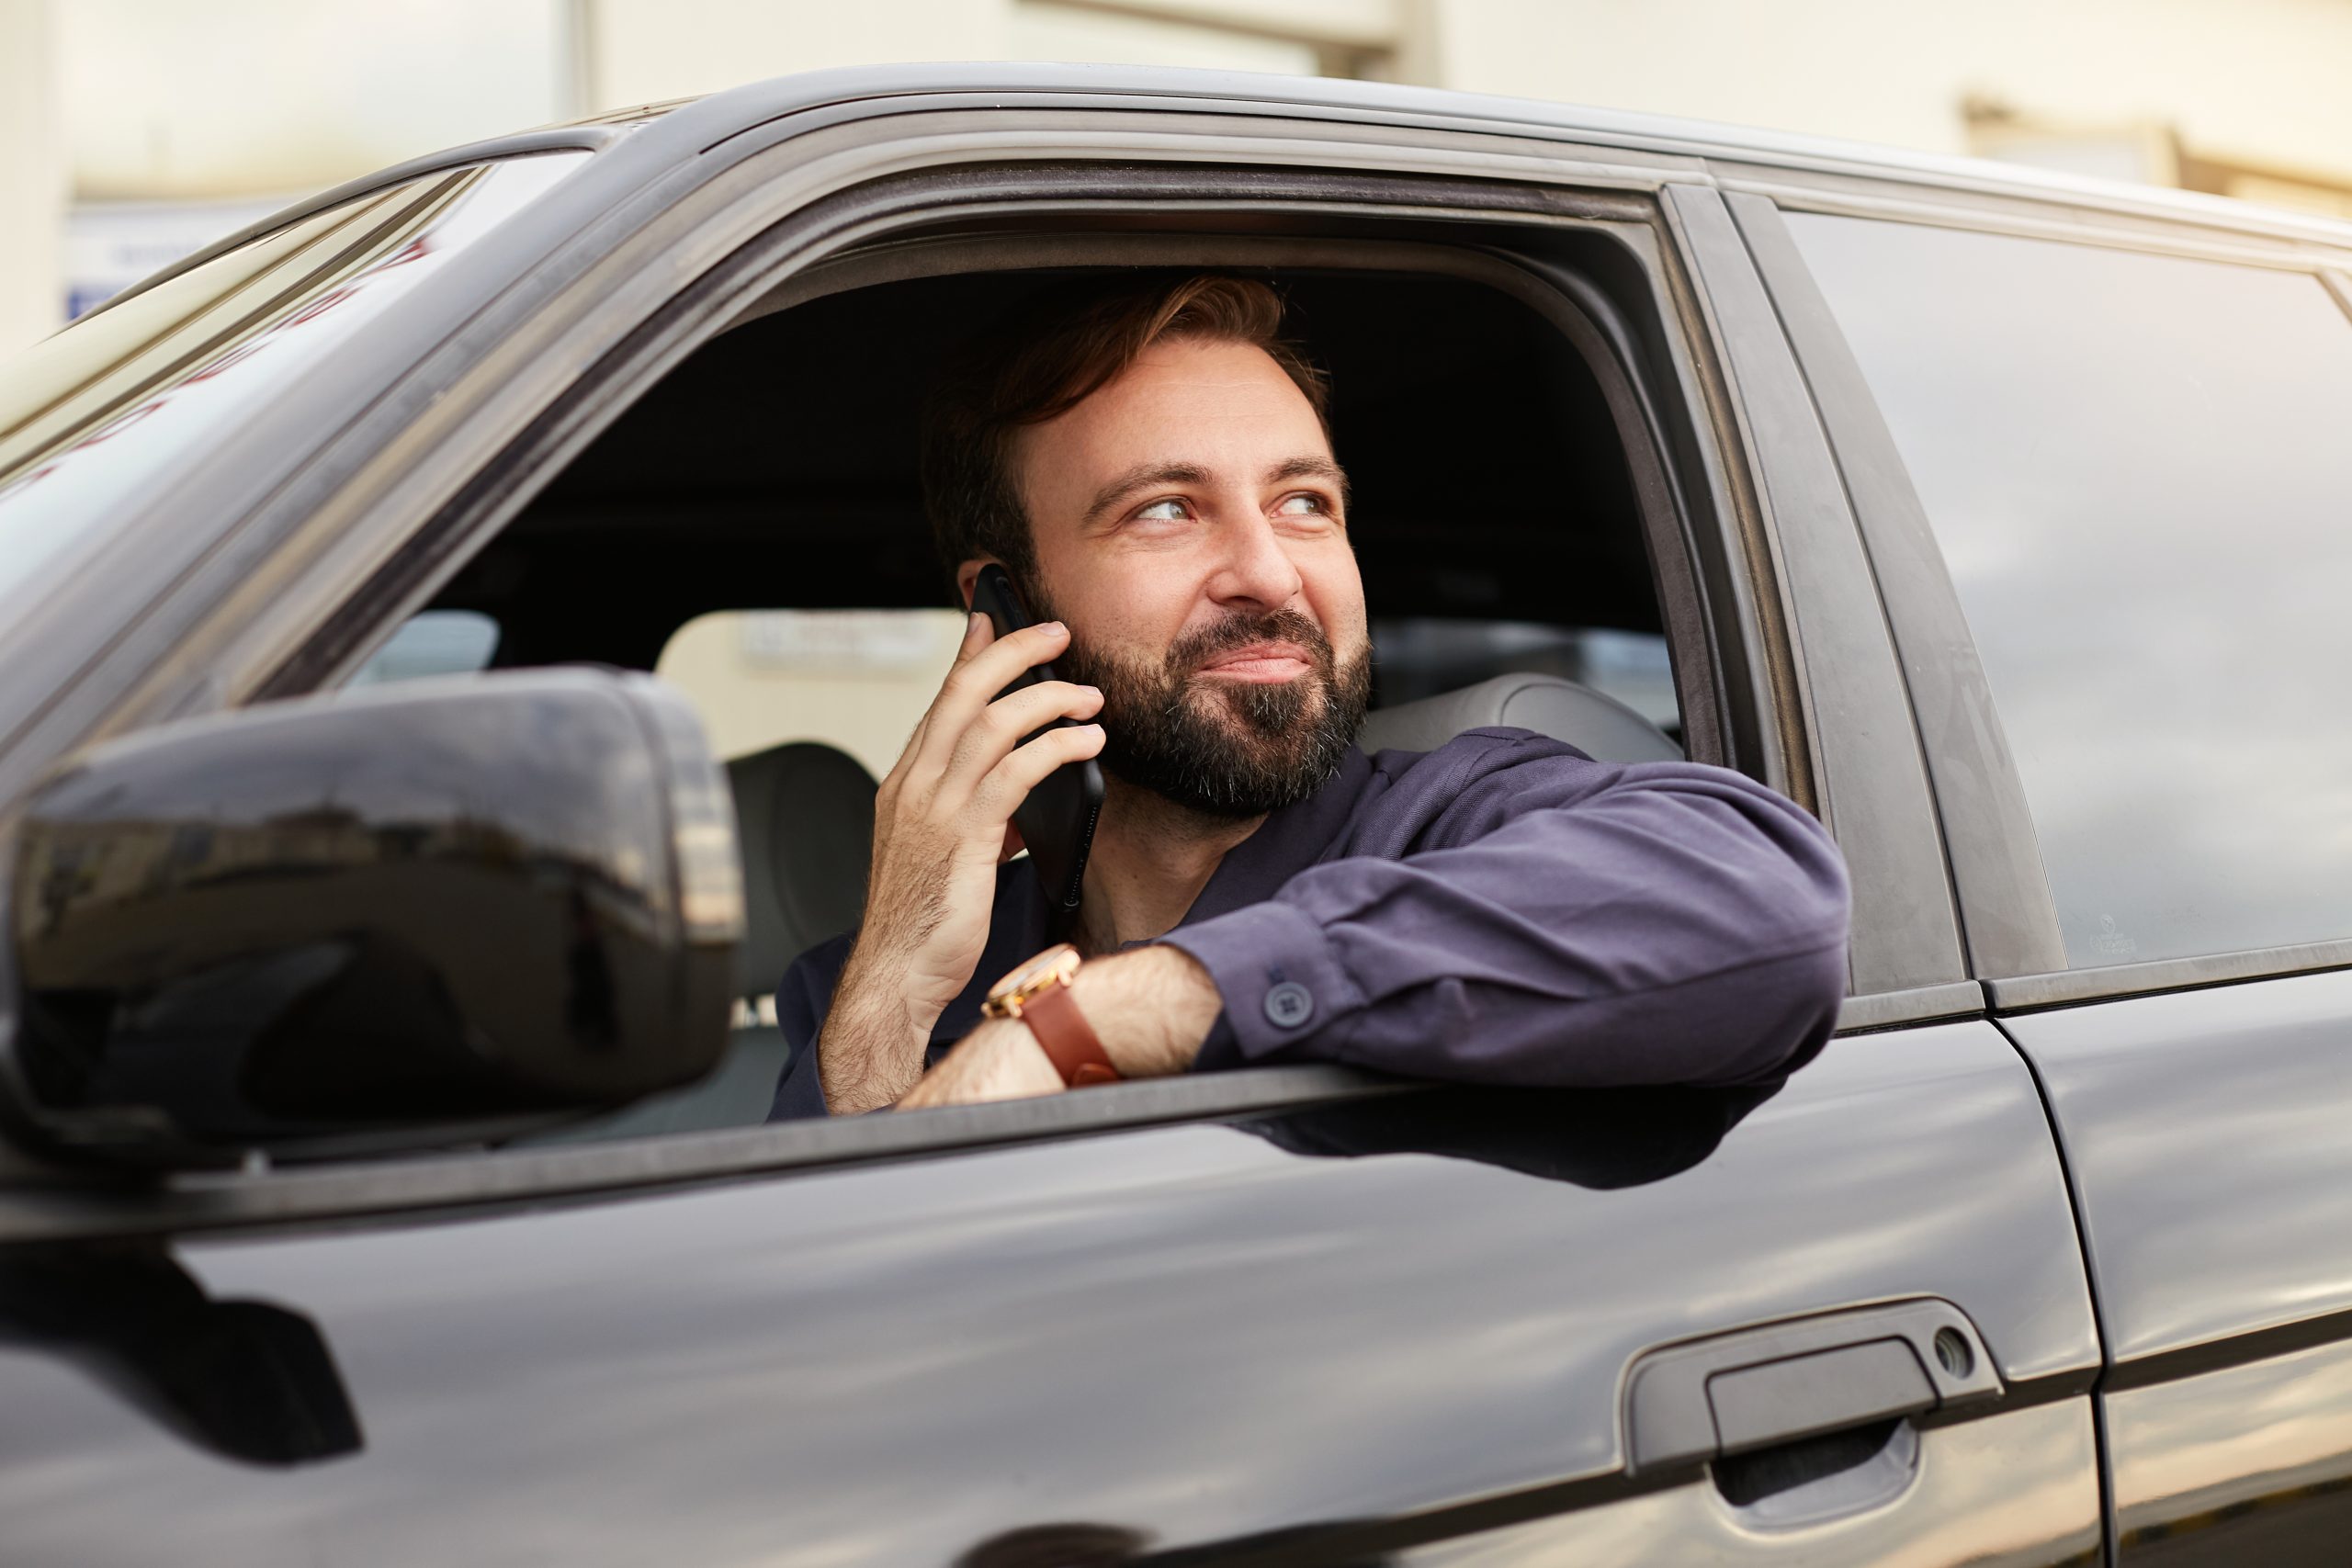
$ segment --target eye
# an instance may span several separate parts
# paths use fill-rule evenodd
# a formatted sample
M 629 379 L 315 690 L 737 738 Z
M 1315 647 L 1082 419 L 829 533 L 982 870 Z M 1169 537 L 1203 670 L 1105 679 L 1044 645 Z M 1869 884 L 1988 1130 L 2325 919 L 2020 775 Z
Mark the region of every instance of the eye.
M 1144 521 L 1182 521 L 1187 514 L 1187 504 L 1181 499 L 1170 498 L 1152 502 L 1141 508 L 1133 514 L 1135 519 Z
M 1291 515 L 1306 515 L 1327 514 L 1330 509 L 1325 498 L 1313 492 L 1298 492 L 1284 497 L 1276 505 L 1277 513 Z

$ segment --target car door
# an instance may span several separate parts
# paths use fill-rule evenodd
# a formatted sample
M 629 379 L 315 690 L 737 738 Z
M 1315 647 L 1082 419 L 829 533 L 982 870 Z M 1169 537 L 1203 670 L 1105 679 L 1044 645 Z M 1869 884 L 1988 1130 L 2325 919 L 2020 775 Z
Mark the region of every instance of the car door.
M 2100 1546 L 2089 1380 L 2098 1351 L 2065 1179 L 2033 1080 L 1966 978 L 1897 666 L 1818 423 L 1713 194 L 1636 160 L 1608 189 L 1647 188 L 1651 332 L 1718 482 L 1764 498 L 1715 525 L 1805 680 L 1764 723 L 1800 764 L 1853 862 L 1865 909 L 1849 1032 L 1779 1090 L 1515 1091 L 1400 1088 L 1314 1068 L 1114 1086 L 1055 1100 L 610 1145 L 194 1177 L 128 1192 L 66 1179 L 7 1193 L 0 1230 L 21 1265 L 0 1373 L 11 1452 L 0 1480 L 12 1545 L 35 1561 L 468 1561 L 1114 1562 L 1195 1555 L 1335 1562 L 2066 1562 Z M 336 457 L 341 478 L 249 565 L 275 592 L 265 607 L 233 582 L 164 632 L 92 731 L 316 678 L 397 619 L 488 503 L 557 464 L 586 410 L 625 396 L 691 335 L 718 265 L 751 235 L 781 229 L 802 265 L 847 224 L 839 204 L 795 231 L 855 149 L 854 171 L 988 160 L 1014 141 L 1046 167 L 999 186 L 1008 205 L 1054 197 L 1053 160 L 1225 162 L 1258 174 L 1348 166 L 1348 199 L 1450 220 L 1457 209 L 1410 182 L 1484 153 L 1495 176 L 1588 186 L 1591 152 L 1546 153 L 1539 126 L 1508 141 L 1320 117 L 1281 126 L 1147 93 L 1053 103 L 1054 75 L 1019 115 L 957 102 L 860 127 L 844 108 L 804 145 L 784 129 L 674 177 L 670 214 L 551 243 L 549 292 L 474 308 L 470 358 L 442 367 L 437 400 L 376 404 Z M 228 1323 L 276 1313 L 262 1351 L 281 1397 L 232 1434 L 214 1420 Z M 178 1303 L 108 1336 L 57 1331 L 96 1278 Z M 773 93 L 698 113 L 671 146 L 774 118 Z M 1193 175 L 1194 200 L 1262 210 L 1266 181 Z
M 2341 1218 L 2352 1183 L 2352 1080 L 2343 1052 L 2352 1030 L 2352 912 L 2342 805 L 2352 712 L 2338 676 L 2352 640 L 2335 600 L 2348 567 L 2342 500 L 2352 476 L 2339 432 L 2352 403 L 2352 297 L 2341 271 L 2352 231 L 2295 236 L 1954 213 L 1926 224 L 1856 208 L 1781 213 L 1760 197 L 1740 197 L 1740 220 L 1801 347 L 1890 586 L 1889 608 L 1916 670 L 1937 778 L 1975 781 L 1943 796 L 1973 956 L 2006 1032 L 2035 1064 L 2061 1133 L 2085 1228 L 2108 1354 L 2100 1397 L 2120 1560 L 2130 1562 L 2340 1561 L 2352 1471 L 2352 1246 Z
M 696 1141 L 244 1178 L 143 1206 L 11 1199 L 15 1252 L 128 1248 L 92 1232 L 136 1222 L 208 1314 L 141 1339 L 150 1358 L 194 1359 L 230 1303 L 300 1315 L 325 1345 L 342 1392 L 282 1416 L 288 1427 L 347 1407 L 356 1443 L 306 1450 L 299 1431 L 236 1454 L 206 1438 L 148 1379 L 107 1382 L 19 1331 L 0 1359 L 10 1455 L 0 1474 L 13 1551 L 25 1562 L 535 1562 L 1116 1561 L 1182 1550 L 1319 1561 L 2066 1561 L 2098 1546 L 2089 1420 L 2079 1388 L 2093 1349 L 2054 1155 L 2007 1047 L 1982 1022 L 1845 1039 L 1761 1105 L 1734 1092 L 1489 1093 L 1430 1090 L 1318 1102 L 1313 1085 L 1280 1085 L 1303 1103 L 1255 1118 L 1210 1109 L 1164 1126 L 1115 1127 L 1162 1085 L 1123 1086 L 1096 1104 L 946 1111 L 897 1127 L 775 1127 Z M 1687 1449 L 1629 1476 L 1623 1380 L 1645 1351 L 1745 1327 L 1747 1359 L 1809 1354 L 1825 1372 L 1922 1322 L 1960 1334 L 1989 1373 L 1947 1409 L 1868 1437 L 1882 1465 L 1820 1473 L 1847 1454 L 1818 1443 L 1710 1475 Z M 1708 1419 L 1704 1391 L 1684 1386 L 1665 1416 Z M 1786 1390 L 1761 1418 L 1818 1424 Z M 1926 1299 L 1957 1314 L 1906 1320 L 1883 1309 Z M 46 1301 L 39 1277 L 13 1294 L 20 1322 Z M 1093 1544 L 1065 1556 L 1022 1557 L 1037 1540 Z M 883 1161 L 867 1134 L 916 1139 Z

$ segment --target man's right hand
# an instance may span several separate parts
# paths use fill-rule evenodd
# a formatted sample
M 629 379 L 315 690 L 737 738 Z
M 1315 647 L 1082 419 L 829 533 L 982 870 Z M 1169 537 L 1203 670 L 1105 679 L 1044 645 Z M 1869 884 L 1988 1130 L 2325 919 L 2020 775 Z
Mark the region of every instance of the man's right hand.
M 1101 710 L 1102 694 L 1093 688 L 1049 681 L 996 697 L 1020 672 L 1060 655 L 1068 637 L 1060 623 L 1043 623 L 996 639 L 987 616 L 976 614 L 944 685 L 878 791 L 868 889 L 862 925 L 818 1042 L 820 1077 L 829 1109 L 837 1115 L 890 1105 L 922 1076 L 926 1044 L 940 1014 L 968 985 L 989 934 L 999 865 L 1020 847 L 1010 818 L 1030 791 L 1061 765 L 1096 756 L 1104 741 L 1100 725 L 1044 728 L 1057 718 L 1089 719 Z

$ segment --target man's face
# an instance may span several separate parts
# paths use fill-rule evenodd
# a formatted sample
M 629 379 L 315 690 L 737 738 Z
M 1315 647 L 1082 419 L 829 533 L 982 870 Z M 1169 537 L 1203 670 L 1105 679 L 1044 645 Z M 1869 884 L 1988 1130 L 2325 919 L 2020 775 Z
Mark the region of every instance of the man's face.
M 1073 637 L 1057 673 L 1103 690 L 1104 765 L 1122 778 L 1198 811 L 1243 818 L 1306 797 L 1331 775 L 1361 722 L 1369 690 L 1370 649 L 1361 580 L 1345 528 L 1343 479 L 1310 403 L 1271 356 L 1249 344 L 1182 341 L 1156 344 L 1123 375 L 1056 420 L 1023 431 L 1013 450 L 1015 470 L 1033 528 L 1037 580 L 1021 585 L 1034 615 L 1063 619 Z

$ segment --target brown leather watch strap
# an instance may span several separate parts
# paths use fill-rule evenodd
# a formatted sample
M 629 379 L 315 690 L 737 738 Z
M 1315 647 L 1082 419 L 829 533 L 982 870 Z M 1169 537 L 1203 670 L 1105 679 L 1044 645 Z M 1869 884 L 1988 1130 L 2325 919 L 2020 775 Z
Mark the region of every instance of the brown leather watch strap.
M 1074 1088 L 1118 1080 L 1120 1077 L 1076 1001 L 1069 986 L 1057 983 L 1023 1000 L 1018 1016 L 1046 1053 L 1067 1086 Z

